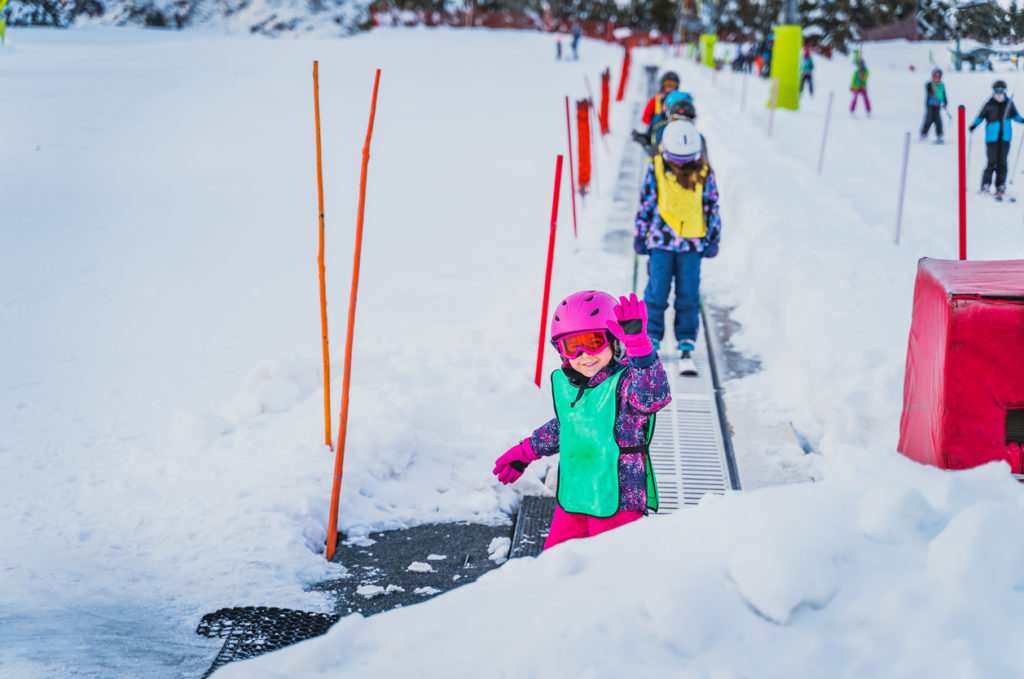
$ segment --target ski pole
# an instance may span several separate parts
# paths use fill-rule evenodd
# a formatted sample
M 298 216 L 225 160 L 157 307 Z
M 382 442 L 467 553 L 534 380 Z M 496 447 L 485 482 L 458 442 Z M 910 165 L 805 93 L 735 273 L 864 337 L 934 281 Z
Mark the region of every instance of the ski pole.
M 1024 146 L 1024 135 L 1022 135 L 1021 143 L 1018 144 L 1018 150 L 1015 159 L 1013 170 L 1012 174 L 1011 172 L 1009 183 L 1012 185 L 1014 182 L 1014 175 L 1016 174 L 1020 156 L 1022 146 Z
M 969 168 L 970 162 L 969 164 L 973 139 L 973 132 L 969 132 L 967 149 L 965 165 Z
M 634 252 L 633 270 L 632 285 L 632 292 L 635 294 L 637 290 L 638 274 L 638 255 Z

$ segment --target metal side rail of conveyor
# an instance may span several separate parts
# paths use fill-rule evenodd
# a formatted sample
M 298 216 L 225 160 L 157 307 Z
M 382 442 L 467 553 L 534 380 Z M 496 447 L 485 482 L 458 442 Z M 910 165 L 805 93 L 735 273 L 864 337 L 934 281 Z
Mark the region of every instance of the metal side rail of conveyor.
M 671 403 L 659 412 L 650 446 L 650 454 L 659 492 L 659 514 L 669 514 L 682 507 L 696 505 L 706 493 L 722 494 L 729 490 L 739 490 L 739 481 L 714 360 L 713 337 L 709 344 L 706 319 L 701 319 L 705 331 L 699 335 L 692 357 L 697 367 L 697 376 L 680 375 L 680 353 L 668 341 L 659 353 L 669 379 L 672 398 Z

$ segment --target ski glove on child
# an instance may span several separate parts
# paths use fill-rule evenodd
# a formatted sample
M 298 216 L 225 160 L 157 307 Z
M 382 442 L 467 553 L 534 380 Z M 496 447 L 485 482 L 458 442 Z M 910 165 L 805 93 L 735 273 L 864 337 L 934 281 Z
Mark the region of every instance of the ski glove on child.
M 529 463 L 540 458 L 532 449 L 529 440 L 524 440 L 511 448 L 496 460 L 493 472 L 503 484 L 509 484 L 519 479 Z
M 614 307 L 615 321 L 609 320 L 606 324 L 608 329 L 623 345 L 629 357 L 638 358 L 649 355 L 653 350 L 653 345 L 646 331 L 648 314 L 645 302 L 634 293 L 629 298 L 619 297 L 619 303 Z

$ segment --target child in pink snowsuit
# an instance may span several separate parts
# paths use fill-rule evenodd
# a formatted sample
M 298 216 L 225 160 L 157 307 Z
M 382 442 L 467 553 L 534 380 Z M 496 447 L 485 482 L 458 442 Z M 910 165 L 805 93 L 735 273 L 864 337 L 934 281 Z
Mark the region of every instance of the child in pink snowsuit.
M 497 459 L 493 472 L 505 485 L 517 480 L 531 461 L 559 453 L 557 506 L 544 549 L 574 538 L 592 536 L 633 521 L 658 508 L 657 490 L 648 450 L 653 427 L 653 415 L 671 401 L 667 375 L 646 331 L 647 315 L 645 303 L 634 295 L 620 298 L 618 303 L 608 294 L 591 290 L 572 294 L 557 306 L 552 323 L 551 340 L 563 359 L 563 366 L 550 375 L 556 416 Z
M 853 76 L 850 89 L 853 94 L 853 98 L 850 107 L 850 112 L 853 113 L 859 96 L 863 96 L 866 111 L 870 115 L 871 111 L 871 107 L 867 92 L 867 83 L 869 72 L 864 61 L 860 59 L 858 67 Z

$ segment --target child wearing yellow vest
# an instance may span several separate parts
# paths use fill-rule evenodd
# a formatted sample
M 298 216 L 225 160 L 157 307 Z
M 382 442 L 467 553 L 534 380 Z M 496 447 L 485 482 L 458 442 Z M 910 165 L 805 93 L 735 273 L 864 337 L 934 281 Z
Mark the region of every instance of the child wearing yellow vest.
M 648 333 L 657 351 L 665 335 L 665 316 L 670 291 L 675 283 L 674 317 L 674 334 L 683 362 L 692 367 L 690 353 L 693 349 L 699 326 L 699 292 L 701 259 L 717 256 L 721 231 L 715 175 L 708 162 L 702 138 L 691 121 L 677 120 L 666 126 L 658 154 L 652 159 L 643 185 L 635 225 L 634 249 L 637 254 L 649 256 L 649 280 L 643 294 L 648 311 Z M 691 371 L 684 365 L 684 374 Z

